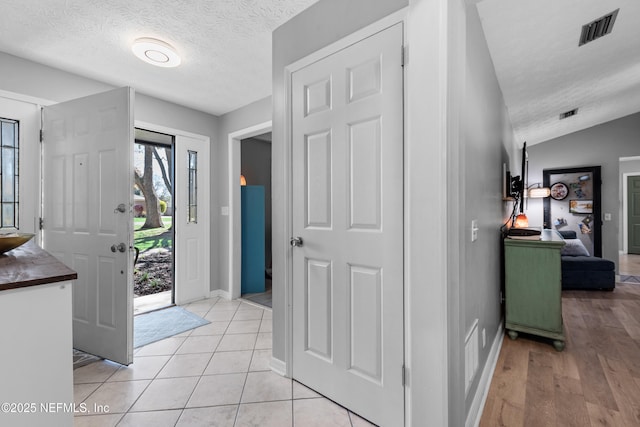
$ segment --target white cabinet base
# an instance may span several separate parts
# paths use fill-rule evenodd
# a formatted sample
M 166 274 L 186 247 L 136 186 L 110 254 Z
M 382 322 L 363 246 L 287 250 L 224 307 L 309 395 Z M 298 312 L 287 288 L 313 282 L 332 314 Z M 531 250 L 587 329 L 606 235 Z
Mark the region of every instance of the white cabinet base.
M 0 411 L 0 426 L 73 426 L 73 361 L 72 338 L 72 282 L 67 281 L 0 291 L 0 404 L 4 405 Z

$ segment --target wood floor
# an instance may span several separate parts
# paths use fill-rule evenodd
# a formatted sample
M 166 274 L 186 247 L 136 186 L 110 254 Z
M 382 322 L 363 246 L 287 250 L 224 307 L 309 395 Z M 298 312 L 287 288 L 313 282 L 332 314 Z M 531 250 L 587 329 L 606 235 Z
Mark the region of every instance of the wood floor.
M 623 255 L 621 254 L 618 261 L 618 266 L 620 274 L 631 275 L 636 275 L 640 276 L 640 255 L 626 254 Z
M 618 283 L 614 292 L 584 291 L 563 291 L 563 316 L 567 340 L 564 352 L 556 352 L 549 341 L 521 335 L 515 342 L 505 336 L 480 424 L 481 427 L 564 426 L 640 426 L 640 285 Z

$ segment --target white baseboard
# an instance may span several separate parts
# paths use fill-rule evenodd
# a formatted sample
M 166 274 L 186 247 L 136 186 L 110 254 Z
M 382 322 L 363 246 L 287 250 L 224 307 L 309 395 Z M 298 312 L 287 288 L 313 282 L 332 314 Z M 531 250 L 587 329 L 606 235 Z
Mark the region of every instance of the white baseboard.
M 270 366 L 272 370 L 273 371 L 278 374 L 284 377 L 286 377 L 286 363 L 283 361 L 274 357 L 271 358 Z
M 502 344 L 504 335 L 504 329 L 502 321 L 501 321 L 492 346 L 486 362 L 473 400 L 465 423 L 465 427 L 475 427 L 479 426 L 480 421 L 486 401 L 494 372 L 496 367 Z
M 210 298 L 218 297 L 222 298 L 226 300 L 231 300 L 230 294 L 228 291 L 220 290 L 214 290 L 210 292 Z

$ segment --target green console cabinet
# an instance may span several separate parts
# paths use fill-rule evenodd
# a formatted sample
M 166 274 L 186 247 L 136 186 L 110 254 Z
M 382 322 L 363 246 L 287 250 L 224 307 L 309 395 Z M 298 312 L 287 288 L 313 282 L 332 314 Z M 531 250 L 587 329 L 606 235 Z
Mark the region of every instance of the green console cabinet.
M 505 326 L 511 339 L 516 339 L 519 332 L 527 333 L 552 339 L 554 347 L 560 352 L 565 348 L 565 341 L 562 316 L 561 283 L 561 256 L 560 251 L 565 243 L 561 236 L 553 230 L 542 230 L 541 240 L 518 240 L 510 238 L 504 238 L 505 260 L 505 283 L 506 317 Z

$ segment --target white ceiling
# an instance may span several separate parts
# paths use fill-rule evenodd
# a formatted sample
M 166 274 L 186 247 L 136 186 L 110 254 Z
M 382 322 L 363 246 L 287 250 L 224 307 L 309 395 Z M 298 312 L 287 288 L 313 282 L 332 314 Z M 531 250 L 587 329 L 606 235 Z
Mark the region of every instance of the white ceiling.
M 132 86 L 139 92 L 216 115 L 228 112 L 271 95 L 271 31 L 318 0 L 2 0 L 0 12 L 0 51 L 118 86 Z M 172 45 L 182 57 L 182 64 L 176 68 L 159 68 L 146 63 L 133 56 L 131 49 L 132 41 L 141 37 L 158 38 Z
M 130 86 L 143 93 L 216 115 L 220 115 L 271 95 L 271 31 L 318 0 L 2 0 L 0 19 L 0 51 L 28 59 L 118 86 Z M 533 144 L 640 111 L 640 0 L 466 0 L 477 5 L 498 79 L 518 141 Z M 138 37 L 155 37 L 173 45 L 182 56 L 182 65 L 172 69 L 154 67 L 134 57 L 130 49 L 131 43 Z M 616 9 L 620 9 L 612 34 L 578 48 L 578 40 L 582 25 Z M 560 121 L 559 114 L 577 107 L 580 111 L 576 116 Z
M 516 136 L 520 144 L 525 141 L 530 145 L 640 111 L 640 0 L 482 0 L 477 6 L 498 79 Z M 582 26 L 613 11 L 620 8 L 612 33 L 579 47 L 578 43 Z M 578 115 L 560 121 L 559 114 L 579 107 Z

